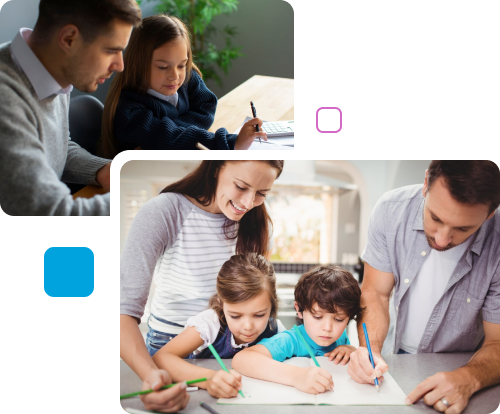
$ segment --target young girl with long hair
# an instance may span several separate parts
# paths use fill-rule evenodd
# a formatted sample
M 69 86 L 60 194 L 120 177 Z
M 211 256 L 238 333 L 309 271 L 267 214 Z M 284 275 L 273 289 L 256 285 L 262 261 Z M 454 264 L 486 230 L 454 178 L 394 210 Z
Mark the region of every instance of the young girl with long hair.
M 221 358 L 231 358 L 240 351 L 284 330 L 283 324 L 276 320 L 277 308 L 276 280 L 273 267 L 264 257 L 254 253 L 233 256 L 225 262 L 218 274 L 216 292 L 210 300 L 208 309 L 188 319 L 185 330 L 169 342 L 154 355 L 153 359 L 158 367 L 168 368 L 172 381 L 178 382 L 201 377 L 211 378 L 207 381 L 196 385 L 207 390 L 214 398 L 227 398 L 235 396 L 241 387 L 241 377 L 236 371 L 229 374 L 223 370 L 215 371 L 191 364 L 182 358 L 214 358 L 207 346 L 211 343 Z
M 207 131 L 213 123 L 218 98 L 204 85 L 201 72 L 194 63 L 188 29 L 178 18 L 163 14 L 148 17 L 144 19 L 141 26 L 133 30 L 129 44 L 124 55 L 124 71 L 116 74 L 111 84 L 105 101 L 100 148 L 100 155 L 111 159 L 121 151 L 139 148 L 147 150 L 196 149 L 196 144 L 200 143 L 210 149 L 248 149 L 256 137 L 267 139 L 264 132 L 256 132 L 255 125 L 261 125 L 262 121 L 256 118 L 245 123 L 238 135 L 228 133 L 226 129 L 220 128 L 214 133 Z

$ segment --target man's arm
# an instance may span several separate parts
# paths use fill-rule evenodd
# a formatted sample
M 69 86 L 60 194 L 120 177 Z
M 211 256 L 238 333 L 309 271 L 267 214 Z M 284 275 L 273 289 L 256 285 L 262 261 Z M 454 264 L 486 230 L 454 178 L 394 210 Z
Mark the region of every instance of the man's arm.
M 482 346 L 474 355 L 468 363 L 463 369 L 468 372 L 472 380 L 476 383 L 475 392 L 487 387 L 500 383 L 500 324 L 483 321 L 483 326 L 485 334 L 485 340 Z
M 360 348 L 351 354 L 348 371 L 351 376 L 356 382 L 374 384 L 374 375 L 380 377 L 388 369 L 387 365 L 381 357 L 381 350 L 388 331 L 390 319 L 389 312 L 389 303 L 390 295 L 394 286 L 394 277 L 392 273 L 384 272 L 378 270 L 365 263 L 364 277 L 361 289 L 362 293 L 361 298 L 361 306 L 365 308 L 358 322 L 358 332 Z M 367 352 L 362 323 L 366 323 L 375 364 L 375 371 L 372 367 Z
M 362 326 L 365 322 L 369 331 L 370 344 L 373 353 L 380 355 L 382 350 L 383 344 L 388 332 L 390 320 L 389 311 L 389 305 L 390 295 L 394 287 L 394 277 L 392 273 L 383 272 L 376 269 L 365 263 L 364 270 L 364 278 L 361 287 L 361 306 L 365 309 L 357 323 L 359 340 L 360 346 L 366 347 L 366 343 Z
M 72 183 L 90 185 L 100 185 L 109 190 L 109 176 L 107 183 L 105 180 L 99 181 L 98 172 L 107 168 L 109 172 L 110 160 L 92 155 L 86 150 L 73 141 L 69 139 L 66 163 L 64 169 L 61 180 L 67 183 Z
M 96 174 L 96 180 L 105 190 L 109 192 L 110 190 L 110 171 L 111 163 L 108 163 L 98 170 Z
M 467 406 L 470 398 L 474 393 L 486 387 L 500 383 L 500 324 L 490 323 L 483 320 L 483 325 L 485 333 L 485 340 L 482 346 L 465 366 L 450 372 L 440 372 L 428 378 L 417 386 L 408 396 L 405 402 L 411 404 L 423 398 L 424 402 L 439 411 L 443 411 L 444 405 L 441 401 L 442 397 L 449 403 L 455 413 L 461 413 Z

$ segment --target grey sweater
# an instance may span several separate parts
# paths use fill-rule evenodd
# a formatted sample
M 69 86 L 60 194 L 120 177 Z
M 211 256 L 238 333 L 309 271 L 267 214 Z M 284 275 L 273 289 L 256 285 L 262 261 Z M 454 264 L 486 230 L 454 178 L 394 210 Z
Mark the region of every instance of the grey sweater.
M 80 198 L 73 200 L 68 187 L 62 182 L 99 185 L 95 180 L 96 172 L 110 161 L 92 155 L 75 143 L 70 140 L 68 123 L 69 95 L 52 95 L 43 100 L 39 100 L 29 80 L 13 61 L 8 43 L 0 45 L 0 205 L 4 212 L 10 215 L 109 215 L 109 194 L 86 199 Z

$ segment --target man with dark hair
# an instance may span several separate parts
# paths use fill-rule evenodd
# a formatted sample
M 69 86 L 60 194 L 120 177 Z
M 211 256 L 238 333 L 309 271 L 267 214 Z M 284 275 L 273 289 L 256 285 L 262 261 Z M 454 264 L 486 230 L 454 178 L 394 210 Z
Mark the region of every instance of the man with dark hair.
M 39 17 L 34 30 L 21 29 L 12 42 L 0 45 L 0 162 L 0 207 L 9 215 L 109 215 L 109 193 L 89 199 L 72 199 L 68 187 L 61 182 L 100 185 L 109 191 L 110 161 L 92 155 L 70 140 L 68 126 L 69 95 L 73 86 L 85 92 L 92 92 L 116 71 L 123 71 L 122 51 L 126 46 L 133 26 L 141 23 L 141 11 L 134 0 L 41 0 L 39 7 Z
M 422 398 L 426 404 L 434 407 L 437 411 L 459 413 L 465 409 L 472 394 L 483 388 L 500 383 L 500 209 L 500 172 L 498 166 L 489 161 L 432 161 L 426 173 L 424 184 L 405 187 L 388 192 L 379 200 L 372 213 L 369 226 L 368 242 L 362 257 L 366 263 L 362 288 L 362 304 L 366 309 L 358 323 L 361 348 L 352 354 L 348 372 L 356 382 L 373 384 L 374 375 L 380 377 L 388 368 L 382 357 L 382 353 L 397 353 L 476 352 L 465 366 L 450 372 L 440 372 L 419 384 L 408 396 L 406 403 L 411 404 Z M 361 325 L 365 321 L 370 331 L 370 341 L 376 366 L 371 368 Z M 394 297 L 393 335 L 388 335 L 390 319 L 389 304 L 393 289 Z

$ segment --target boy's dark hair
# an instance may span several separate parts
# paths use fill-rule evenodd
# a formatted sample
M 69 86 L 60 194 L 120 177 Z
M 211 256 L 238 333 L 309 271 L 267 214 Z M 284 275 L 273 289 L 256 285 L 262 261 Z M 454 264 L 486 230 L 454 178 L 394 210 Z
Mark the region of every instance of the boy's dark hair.
M 480 160 L 472 161 L 461 161 L 453 160 L 451 161 L 432 161 L 428 169 L 427 182 L 427 191 L 429 191 L 434 183 L 438 178 L 443 177 L 445 186 L 456 201 L 466 204 L 479 204 L 488 205 L 490 214 L 500 206 L 500 171 L 498 166 L 491 161 L 484 161 Z
M 115 18 L 136 26 L 140 24 L 142 20 L 141 10 L 135 0 L 41 0 L 39 6 L 39 15 L 35 27 L 37 34 L 45 39 L 50 38 L 56 30 L 68 24 L 73 24 L 77 26 L 85 42 L 89 43 L 93 41 L 100 35 L 108 30 L 111 22 Z
M 355 320 L 360 316 L 362 309 L 360 305 L 361 291 L 358 283 L 350 273 L 339 266 L 331 265 L 315 267 L 301 276 L 295 288 L 295 298 L 300 312 L 308 311 L 311 312 L 314 304 L 316 303 L 318 307 L 330 313 L 344 312 L 350 320 Z

